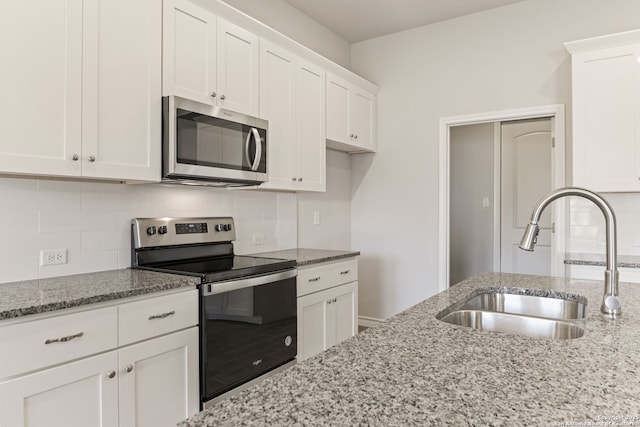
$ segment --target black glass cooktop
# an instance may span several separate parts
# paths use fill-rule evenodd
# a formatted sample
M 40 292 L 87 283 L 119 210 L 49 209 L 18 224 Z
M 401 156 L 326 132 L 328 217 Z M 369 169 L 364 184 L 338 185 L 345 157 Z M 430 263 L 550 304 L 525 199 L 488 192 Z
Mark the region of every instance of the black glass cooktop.
M 139 268 L 176 274 L 180 274 L 194 276 L 198 276 L 202 278 L 202 283 L 208 283 L 270 273 L 295 267 L 297 262 L 291 260 L 245 256 L 230 256 L 228 257 L 222 257 L 198 259 L 176 262 L 168 262 L 151 265 Z

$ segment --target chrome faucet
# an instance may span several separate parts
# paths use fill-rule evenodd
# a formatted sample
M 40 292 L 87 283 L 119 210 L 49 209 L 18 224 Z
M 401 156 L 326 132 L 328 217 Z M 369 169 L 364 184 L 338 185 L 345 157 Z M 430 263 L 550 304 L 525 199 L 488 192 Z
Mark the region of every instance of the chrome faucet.
M 526 229 L 519 246 L 520 248 L 528 251 L 532 251 L 536 242 L 539 231 L 538 223 L 542 213 L 548 204 L 559 198 L 567 196 L 577 196 L 585 198 L 591 201 L 598 206 L 605 217 L 606 225 L 606 265 L 605 274 L 604 293 L 601 307 L 601 311 L 611 317 L 616 317 L 621 315 L 621 305 L 618 290 L 617 252 L 616 233 L 616 219 L 613 209 L 605 199 L 593 192 L 585 189 L 573 187 L 565 187 L 553 191 L 539 201 L 532 214 L 531 220 Z

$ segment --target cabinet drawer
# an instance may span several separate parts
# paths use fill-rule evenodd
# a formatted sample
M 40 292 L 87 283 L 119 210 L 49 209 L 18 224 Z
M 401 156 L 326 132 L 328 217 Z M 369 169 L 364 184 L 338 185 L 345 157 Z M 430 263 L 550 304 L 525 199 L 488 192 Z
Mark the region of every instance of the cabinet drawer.
M 341 261 L 303 269 L 299 269 L 297 283 L 297 295 L 301 296 L 357 280 L 358 276 L 357 265 L 357 259 L 350 259 L 345 261 Z
M 0 378 L 6 377 L 60 363 L 97 353 L 117 347 L 117 307 L 112 307 L 103 308 L 10 325 L 5 327 L 0 327 L 0 342 L 2 346 L 0 353 Z
M 184 292 L 147 299 L 118 306 L 119 321 L 118 326 L 119 346 L 125 345 L 193 326 L 198 324 L 198 290 Z

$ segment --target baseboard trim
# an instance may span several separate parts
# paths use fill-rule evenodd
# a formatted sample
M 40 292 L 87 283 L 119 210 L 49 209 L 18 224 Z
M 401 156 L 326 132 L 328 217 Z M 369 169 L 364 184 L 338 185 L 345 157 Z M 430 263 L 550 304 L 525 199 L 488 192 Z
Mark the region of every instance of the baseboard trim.
M 358 319 L 358 324 L 359 326 L 368 327 L 373 327 L 379 324 L 379 323 L 383 322 L 383 319 L 379 319 L 370 317 L 363 316 L 359 316 Z

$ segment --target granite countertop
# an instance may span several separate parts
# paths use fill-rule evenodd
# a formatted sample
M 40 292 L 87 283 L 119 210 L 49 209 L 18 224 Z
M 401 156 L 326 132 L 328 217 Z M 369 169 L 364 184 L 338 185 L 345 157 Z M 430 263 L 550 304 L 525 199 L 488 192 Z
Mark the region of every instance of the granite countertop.
M 312 249 L 298 248 L 296 249 L 291 249 L 251 254 L 248 255 L 272 258 L 278 258 L 290 260 L 295 260 L 298 266 L 304 266 L 319 263 L 343 259 L 354 257 L 360 255 L 360 252 L 352 251 L 331 250 L 319 249 Z
M 69 308 L 155 292 L 190 287 L 194 288 L 201 282 L 199 278 L 132 269 L 116 270 L 7 283 L 0 283 L 0 320 Z
M 566 253 L 564 263 L 568 265 L 581 265 L 602 266 L 606 266 L 606 259 L 604 254 L 580 253 Z M 633 268 L 640 269 L 640 256 L 624 255 L 617 255 L 617 264 L 618 268 Z
M 324 352 L 231 397 L 179 424 L 183 426 L 355 425 L 390 426 L 418 425 L 477 426 L 586 425 L 590 422 L 623 421 L 640 425 L 640 287 L 623 283 L 620 287 L 623 315 L 613 322 L 599 314 L 603 285 L 597 281 L 492 273 L 482 273 L 452 287 Z M 571 340 L 551 340 L 475 330 L 442 322 L 436 319 L 437 314 L 482 288 L 497 287 L 526 288 L 581 295 L 587 298 L 586 331 L 583 337 Z

